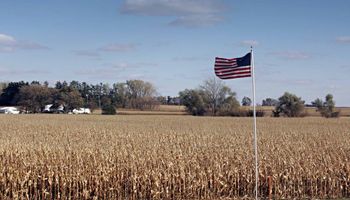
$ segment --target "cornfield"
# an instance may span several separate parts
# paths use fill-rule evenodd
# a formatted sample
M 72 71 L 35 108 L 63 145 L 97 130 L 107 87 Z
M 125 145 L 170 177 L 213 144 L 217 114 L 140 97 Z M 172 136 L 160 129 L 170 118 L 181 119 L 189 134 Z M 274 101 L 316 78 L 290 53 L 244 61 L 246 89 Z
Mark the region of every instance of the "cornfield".
M 252 118 L 193 117 L 189 116 L 115 116 L 31 115 L 7 116 L 3 115 L 0 118 L 0 199 L 250 199 L 254 197 L 254 167 L 252 128 Z M 285 119 L 269 118 L 262 118 L 258 120 L 259 170 L 259 198 L 288 199 L 350 198 L 350 122 L 348 118 L 333 119 L 313 118 Z

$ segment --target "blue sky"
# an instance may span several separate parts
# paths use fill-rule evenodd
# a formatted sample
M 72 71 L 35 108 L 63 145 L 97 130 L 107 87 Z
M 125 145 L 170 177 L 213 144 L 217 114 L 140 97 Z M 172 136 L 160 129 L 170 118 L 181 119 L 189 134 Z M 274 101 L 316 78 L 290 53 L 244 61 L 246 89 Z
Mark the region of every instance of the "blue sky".
M 228 57 L 241 57 L 250 50 L 250 45 L 254 45 L 257 89 L 257 102 L 267 97 L 277 98 L 287 91 L 294 93 L 301 97 L 308 103 L 318 97 L 324 98 L 327 93 L 332 93 L 338 106 L 350 106 L 350 54 L 350 1 L 346 0 L 302 0 L 288 1 L 268 0 L 264 1 L 226 0 L 76 0 L 45 1 L 33 0 L 28 1 L 14 0 L 8 1 L 0 0 L 0 81 L 36 80 L 54 83 L 59 80 L 76 80 L 91 83 L 107 82 L 112 83 L 133 79 L 140 79 L 152 82 L 157 88 L 161 95 L 175 95 L 186 88 L 195 88 L 206 79 L 214 76 L 213 67 L 215 56 Z M 237 93 L 239 100 L 246 96 L 251 96 L 251 78 L 224 81 Z

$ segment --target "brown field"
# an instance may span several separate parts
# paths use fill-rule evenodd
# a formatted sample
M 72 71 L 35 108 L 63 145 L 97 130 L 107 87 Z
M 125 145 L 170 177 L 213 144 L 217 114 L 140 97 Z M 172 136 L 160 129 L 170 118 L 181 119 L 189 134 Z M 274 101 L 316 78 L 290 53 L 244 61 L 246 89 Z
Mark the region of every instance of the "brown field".
M 128 109 L 118 109 L 118 114 L 127 115 L 186 115 L 188 114 L 185 109 L 185 106 L 167 105 L 161 105 L 152 110 L 148 110 L 144 111 Z
M 0 199 L 244 199 L 253 198 L 254 185 L 252 125 L 251 118 L 172 116 L 146 116 L 126 115 L 116 116 L 86 115 L 81 116 L 67 115 L 0 115 Z M 329 119 L 311 117 L 290 119 L 284 118 L 258 118 L 258 124 L 260 168 L 259 196 L 263 198 L 285 199 L 350 198 L 350 118 Z
M 350 107 L 339 107 L 335 109 L 340 112 L 340 116 L 345 117 L 350 117 Z M 316 108 L 313 108 L 309 107 L 307 108 L 306 109 L 307 115 L 310 116 L 320 116 L 320 113 L 316 111 Z
M 185 106 L 165 105 L 160 105 L 160 106 L 155 109 L 156 110 L 145 111 L 126 109 L 118 109 L 118 114 L 127 115 L 187 115 Z M 274 109 L 274 107 L 268 106 L 257 106 L 256 110 L 261 110 L 265 112 L 265 117 L 270 117 L 272 116 L 272 112 Z M 316 108 L 309 107 L 305 107 L 305 112 L 306 116 L 316 117 L 320 116 L 320 113 L 316 111 Z M 337 107 L 336 110 L 340 112 L 340 116 L 343 117 L 350 117 L 350 107 Z M 243 106 L 239 109 L 244 110 L 254 109 L 251 107 L 247 106 Z M 98 110 L 93 113 L 99 114 L 102 112 Z
M 312 117 L 316 117 L 321 116 L 319 112 L 318 112 L 316 108 L 312 107 L 305 107 L 305 113 L 306 117 L 310 116 Z M 257 106 L 256 110 L 261 110 L 265 112 L 265 116 L 268 117 L 272 116 L 272 112 L 274 109 L 274 107 L 270 106 Z M 343 117 L 350 117 L 350 107 L 337 107 L 335 110 L 340 112 L 340 116 Z M 241 109 L 243 110 L 254 109 L 251 107 L 246 107 L 242 106 Z

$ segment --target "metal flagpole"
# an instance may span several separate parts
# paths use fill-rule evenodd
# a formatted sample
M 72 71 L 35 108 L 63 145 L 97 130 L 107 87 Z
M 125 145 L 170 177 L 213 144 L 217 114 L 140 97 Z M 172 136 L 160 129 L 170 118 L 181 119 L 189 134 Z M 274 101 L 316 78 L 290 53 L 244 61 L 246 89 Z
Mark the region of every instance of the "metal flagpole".
M 254 142 L 255 160 L 255 199 L 257 200 L 258 198 L 258 154 L 257 137 L 257 130 L 256 125 L 257 127 L 256 116 L 256 108 L 255 95 L 256 97 L 255 90 L 255 68 L 253 52 L 253 48 L 251 45 L 251 59 L 252 77 L 252 81 L 253 99 L 253 109 L 254 127 Z

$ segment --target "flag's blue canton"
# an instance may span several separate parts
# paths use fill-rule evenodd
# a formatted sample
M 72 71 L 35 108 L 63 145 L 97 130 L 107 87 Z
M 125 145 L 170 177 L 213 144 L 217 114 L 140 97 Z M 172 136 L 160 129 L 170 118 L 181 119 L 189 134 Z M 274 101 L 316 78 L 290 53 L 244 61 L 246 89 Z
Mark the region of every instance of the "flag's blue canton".
M 237 59 L 237 63 L 238 67 L 241 66 L 251 66 L 251 53 L 246 54 L 244 57 L 238 58 Z

